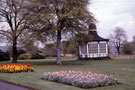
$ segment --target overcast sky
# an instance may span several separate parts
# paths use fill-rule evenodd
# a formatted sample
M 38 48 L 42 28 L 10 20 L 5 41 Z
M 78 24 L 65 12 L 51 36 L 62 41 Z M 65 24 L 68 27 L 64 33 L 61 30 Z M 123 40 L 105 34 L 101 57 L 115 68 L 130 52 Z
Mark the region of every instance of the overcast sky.
M 109 37 L 109 36 L 113 31 L 114 28 L 118 26 L 123 28 L 124 29 L 125 29 L 129 41 L 133 41 L 132 40 L 133 35 L 135 35 L 135 0 L 92 0 L 91 3 L 91 5 L 89 5 L 89 9 L 94 15 L 97 20 L 98 20 L 97 25 L 97 30 L 100 36 L 104 37 L 105 38 Z M 1 46 L 3 43 L 0 45 Z
M 114 28 L 120 26 L 118 27 L 122 27 L 125 30 L 128 37 L 128 40 L 131 41 L 132 41 L 133 34 L 134 36 L 135 34 L 135 0 L 92 0 L 91 3 L 90 7 L 89 5 L 90 10 L 94 15 L 98 21 L 97 24 L 97 30 L 100 36 L 101 36 L 105 38 L 109 36 L 113 31 Z

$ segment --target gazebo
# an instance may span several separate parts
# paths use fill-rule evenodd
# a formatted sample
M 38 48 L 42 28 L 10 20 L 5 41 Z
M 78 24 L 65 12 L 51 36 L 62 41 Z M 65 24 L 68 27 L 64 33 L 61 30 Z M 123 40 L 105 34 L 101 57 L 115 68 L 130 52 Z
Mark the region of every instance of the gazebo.
M 90 36 L 91 37 L 89 41 L 86 41 L 86 43 L 82 45 L 79 44 L 79 55 L 78 59 L 96 59 L 109 58 L 108 47 L 108 43 L 109 39 L 105 39 L 101 37 L 97 34 L 97 30 L 96 25 L 92 23 L 91 25 L 90 23 L 89 30 L 88 36 L 89 34 Z

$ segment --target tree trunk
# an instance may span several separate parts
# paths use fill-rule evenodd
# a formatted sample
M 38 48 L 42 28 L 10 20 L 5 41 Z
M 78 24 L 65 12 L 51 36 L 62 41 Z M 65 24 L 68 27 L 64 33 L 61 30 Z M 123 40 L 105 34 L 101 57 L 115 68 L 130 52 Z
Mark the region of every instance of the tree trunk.
M 17 63 L 17 41 L 16 37 L 13 41 L 12 52 L 12 63 Z
M 78 60 L 80 60 L 80 51 L 79 47 L 80 43 L 78 43 L 78 53 L 77 51 Z
M 118 46 L 117 49 L 118 55 L 120 55 L 120 48 Z
M 63 53 L 64 58 L 65 57 L 66 51 L 64 48 Z
M 61 31 L 59 29 L 57 32 L 57 64 L 59 65 L 63 64 L 61 62 Z

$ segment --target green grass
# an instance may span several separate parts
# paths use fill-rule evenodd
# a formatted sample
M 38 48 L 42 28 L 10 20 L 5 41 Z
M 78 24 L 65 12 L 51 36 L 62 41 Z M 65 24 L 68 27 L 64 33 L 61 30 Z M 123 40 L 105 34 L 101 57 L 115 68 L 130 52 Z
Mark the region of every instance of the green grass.
M 27 73 L 20 73 L 10 74 L 0 73 L 0 79 L 12 82 L 23 85 L 32 87 L 43 90 L 82 90 L 84 89 L 72 86 L 62 84 L 48 81 L 42 80 L 40 78 L 41 74 L 42 74 L 45 72 L 49 72 L 65 70 L 77 70 L 86 71 L 90 71 L 98 73 L 104 73 L 102 74 L 112 75 L 118 79 L 121 84 L 117 86 L 97 87 L 99 88 L 87 89 L 90 90 L 135 90 L 135 60 L 131 59 L 111 60 L 97 60 L 81 61 L 77 61 L 76 58 L 72 59 L 73 58 L 65 58 L 61 60 L 63 61 L 63 65 L 60 66 L 55 64 L 56 63 L 55 59 L 48 59 L 35 61 L 29 60 L 23 61 L 19 61 L 19 63 L 26 64 L 32 64 L 34 68 L 35 72 Z M 0 62 L 0 64 L 11 63 L 9 62 Z

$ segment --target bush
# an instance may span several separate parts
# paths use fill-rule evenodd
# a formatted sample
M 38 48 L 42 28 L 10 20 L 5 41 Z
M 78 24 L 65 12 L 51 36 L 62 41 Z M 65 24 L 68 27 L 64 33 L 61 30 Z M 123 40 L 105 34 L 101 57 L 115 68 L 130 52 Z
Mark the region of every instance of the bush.
M 124 54 L 132 55 L 134 50 L 134 47 L 132 43 L 126 43 L 125 45 L 124 43 L 124 47 L 123 50 Z
M 7 52 L 3 52 L 1 49 L 0 51 L 0 61 L 6 61 L 10 60 L 10 54 Z
M 18 59 L 24 60 L 33 58 L 31 57 L 33 56 L 29 53 L 25 53 L 20 55 L 19 54 Z
M 42 53 L 38 53 L 40 52 L 37 53 L 32 55 L 31 59 L 45 59 L 46 57 L 47 56 Z
M 18 49 L 20 50 L 17 50 L 17 57 L 21 55 L 22 54 L 26 53 L 26 51 L 22 49 Z

